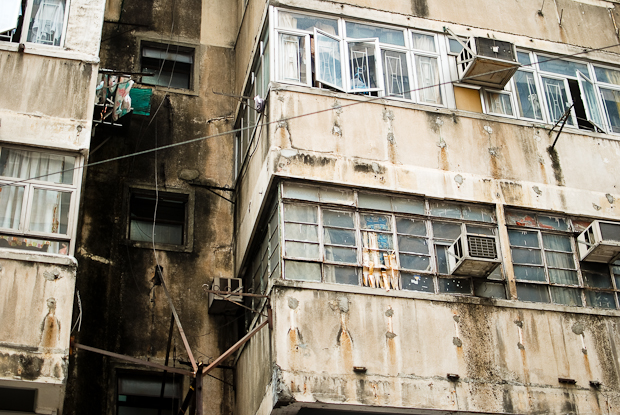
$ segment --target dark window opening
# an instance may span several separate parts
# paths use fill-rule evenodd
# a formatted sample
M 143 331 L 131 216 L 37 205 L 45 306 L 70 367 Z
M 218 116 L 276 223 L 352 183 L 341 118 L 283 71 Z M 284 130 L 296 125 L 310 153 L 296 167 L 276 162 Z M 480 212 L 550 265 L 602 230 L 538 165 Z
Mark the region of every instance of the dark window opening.
M 186 215 L 187 195 L 180 195 L 160 192 L 157 199 L 154 191 L 136 191 L 131 193 L 130 202 L 130 220 L 129 239 L 134 241 L 159 243 L 163 244 L 184 245 L 186 237 Z M 158 211 L 155 217 L 155 207 Z
M 589 121 L 581 94 L 578 81 L 572 79 L 568 79 L 569 88 L 571 96 L 574 106 L 575 113 L 577 118 L 578 127 L 581 129 L 587 129 L 585 130 L 595 131 L 595 126 Z
M 191 89 L 192 74 L 194 55 L 194 49 L 175 45 L 167 45 L 155 44 L 148 42 L 142 43 L 141 62 L 141 71 L 150 75 L 142 76 L 142 84 L 163 86 L 174 88 Z
M 0 411 L 34 412 L 36 399 L 36 389 L 21 389 L 0 387 Z
M 173 415 L 178 413 L 182 390 L 182 377 L 178 376 L 167 376 L 165 379 L 162 375 L 156 374 L 119 374 L 116 404 L 117 404 L 117 415 L 157 415 L 161 407 L 161 415 Z M 164 390 L 163 397 L 160 398 L 162 386 L 162 382 L 164 385 Z

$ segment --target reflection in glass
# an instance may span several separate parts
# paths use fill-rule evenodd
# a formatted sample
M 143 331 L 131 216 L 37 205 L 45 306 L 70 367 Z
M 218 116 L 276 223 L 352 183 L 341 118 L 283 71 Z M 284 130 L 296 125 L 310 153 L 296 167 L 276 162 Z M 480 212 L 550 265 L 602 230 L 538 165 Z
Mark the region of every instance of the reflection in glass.
M 402 30 L 397 30 L 372 26 L 364 24 L 352 22 L 346 22 L 346 32 L 348 38 L 364 39 L 367 38 L 378 38 L 379 42 L 389 44 L 400 46 L 405 46 L 404 38 L 404 34 Z
M 312 32 L 315 28 L 323 31 L 331 35 L 338 35 L 338 21 L 335 19 L 329 19 L 322 17 L 311 16 L 298 13 L 294 13 L 280 10 L 278 13 L 280 27 Z
M 519 111 L 522 117 L 538 120 L 542 120 L 543 119 L 539 95 L 535 80 L 533 73 L 522 71 L 517 71 L 514 76 L 516 88 Z
M 495 114 L 508 115 L 513 116 L 513 111 L 512 106 L 509 94 L 486 91 L 486 99 L 488 107 L 488 111 Z
M 600 88 L 601 94 L 602 96 L 608 120 L 613 133 L 620 133 L 620 91 L 612 90 L 610 89 Z

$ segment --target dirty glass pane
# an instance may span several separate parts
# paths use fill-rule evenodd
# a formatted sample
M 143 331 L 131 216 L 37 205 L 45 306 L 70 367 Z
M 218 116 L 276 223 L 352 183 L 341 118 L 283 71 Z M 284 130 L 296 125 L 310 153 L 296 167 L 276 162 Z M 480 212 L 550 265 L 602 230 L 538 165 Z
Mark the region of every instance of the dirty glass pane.
M 357 250 L 354 248 L 346 248 L 329 246 L 325 246 L 325 260 L 328 261 L 350 263 L 357 264 Z
M 447 253 L 449 246 L 443 245 L 439 245 L 435 244 L 435 249 L 437 260 L 438 272 L 442 274 L 448 274 Z
M 535 216 L 524 212 L 512 211 L 506 210 L 506 221 L 507 225 L 525 226 L 532 227 L 537 227 L 537 224 Z
M 545 254 L 548 268 L 549 267 L 575 269 L 575 265 L 574 258 L 572 254 L 559 253 L 555 252 L 548 252 L 548 250 Z
M 17 229 L 19 228 L 20 220 L 22 209 L 24 192 L 25 188 L 21 186 L 3 185 L 0 189 L 0 227 L 4 228 Z
M 487 91 L 486 92 L 486 100 L 488 107 L 488 112 L 495 114 L 507 115 L 511 116 L 514 115 L 511 100 L 509 94 Z
M 324 243 L 327 244 L 339 245 L 356 246 L 356 235 L 354 230 L 347 230 L 331 228 L 324 228 Z
M 431 271 L 430 257 L 426 256 L 422 256 L 403 254 L 399 255 L 400 260 L 400 264 L 401 268 L 406 269 L 418 271 Z
M 500 265 L 491 272 L 492 273 L 488 275 L 487 279 L 494 280 L 503 280 L 504 278 L 502 268 L 502 266 Z
M 546 276 L 545 278 L 544 268 L 540 267 L 530 267 L 526 266 L 514 265 L 514 271 L 516 280 L 525 281 L 535 281 L 546 282 Z
M 555 235 L 543 233 L 542 236 L 543 242 L 543 246 L 547 249 L 558 251 L 568 252 L 572 252 L 570 237 L 562 235 Z
M 456 204 L 440 201 L 431 201 L 430 204 L 431 215 L 441 217 L 461 219 L 461 206 Z
M 272 216 L 269 223 L 269 231 L 270 235 L 274 235 L 277 231 L 278 227 L 278 222 L 279 218 L 277 210 Z
M 489 236 L 495 235 L 495 229 L 493 228 L 489 228 L 480 226 L 476 226 L 468 225 L 466 227 L 468 233 L 486 235 L 491 235 Z
M 597 308 L 616 309 L 615 297 L 613 293 L 607 292 L 601 292 L 597 291 L 585 290 L 586 304 L 588 306 Z
M 323 209 L 323 223 L 325 226 L 329 226 L 345 228 L 354 228 L 354 212 L 340 211 L 335 211 L 331 210 Z
M 421 236 L 426 236 L 426 226 L 424 220 L 417 219 L 399 218 L 397 216 L 396 221 L 397 232 L 400 233 Z
M 413 49 L 416 49 L 431 52 L 436 52 L 435 45 L 434 36 L 418 33 L 412 33 Z
M 471 281 L 468 279 L 458 279 L 442 278 L 438 278 L 439 293 L 461 294 L 471 294 Z
M 285 239 L 290 240 L 295 240 L 313 242 L 318 242 L 318 226 L 314 225 L 307 225 L 295 223 L 285 223 L 284 229 L 284 233 Z
M 354 195 L 352 191 L 345 190 L 325 189 L 320 189 L 320 199 L 322 202 L 352 205 L 354 204 Z
M 490 208 L 478 206 L 471 206 L 467 205 L 462 207 L 463 218 L 467 220 L 479 221 L 488 222 L 495 222 L 496 219 L 494 209 Z
M 560 80 L 542 77 L 543 87 L 547 101 L 547 108 L 550 114 L 552 123 L 553 121 L 554 123 L 560 119 L 570 105 L 567 95 L 566 87 L 564 80 Z M 567 125 L 573 125 L 572 118 L 569 116 L 567 120 Z
M 607 119 L 611 128 L 612 132 L 616 133 L 620 133 L 620 91 L 602 88 L 599 89 L 601 93 L 607 116 Z
M 522 117 L 538 120 L 543 120 L 542 109 L 540 101 L 540 97 L 536 83 L 534 74 L 529 72 L 521 71 L 517 71 L 514 76 L 518 101 L 519 112 Z
M 569 223 L 565 218 L 551 217 L 542 215 L 538 215 L 537 220 L 538 218 L 538 226 L 543 229 L 551 229 L 565 231 L 569 231 Z
M 377 236 L 378 244 L 378 248 L 381 249 L 393 249 L 393 240 L 392 235 L 382 233 L 378 233 Z
M 318 190 L 317 188 L 308 186 L 301 186 L 288 183 L 284 183 L 283 198 L 288 198 L 319 202 Z
M 358 193 L 358 206 L 364 208 L 375 209 L 382 210 L 391 211 L 392 209 L 390 198 L 385 196 L 379 195 L 362 193 Z
M 400 46 L 405 46 L 404 38 L 404 34 L 402 30 L 397 30 L 373 26 L 352 22 L 346 22 L 346 32 L 348 38 L 364 39 L 373 38 L 378 38 L 380 42 Z
M 604 82 L 606 83 L 620 85 L 620 71 L 615 70 L 611 69 L 594 66 L 594 71 L 596 75 L 596 79 L 600 82 Z
M 323 265 L 324 273 L 325 282 L 332 283 L 344 284 L 353 285 L 359 285 L 359 268 L 337 266 L 327 265 Z
M 361 220 L 361 227 L 364 229 L 380 230 L 387 231 L 391 231 L 391 216 L 386 215 L 360 214 Z
M 541 254 L 540 250 L 530 249 L 515 248 L 511 248 L 513 263 L 518 264 L 529 264 L 542 265 L 542 261 Z
M 280 263 L 279 261 L 276 267 L 272 273 L 270 277 L 271 278 L 281 278 L 281 268 Z M 264 290 L 263 291 L 264 293 Z
M 405 273 L 401 273 L 402 289 L 405 290 L 417 291 L 434 293 L 434 282 L 433 277 L 426 276 L 414 274 Z
M 407 58 L 405 53 L 387 50 L 382 50 L 382 54 L 385 88 L 385 96 L 407 99 L 411 99 L 411 89 L 408 72 Z
M 492 283 L 481 281 L 483 282 L 474 282 L 474 294 L 477 296 L 487 298 L 495 298 L 506 299 L 506 294 L 505 285 L 498 283 Z
M 292 242 L 287 241 L 285 244 L 285 255 L 288 257 L 300 258 L 315 259 L 319 259 L 319 244 L 308 244 L 304 243 Z
M 429 254 L 428 245 L 428 240 L 424 238 L 412 237 L 400 235 L 398 237 L 398 243 L 399 251 L 403 252 L 407 252 L 423 254 Z
M 279 27 L 299 30 L 313 32 L 315 27 L 316 28 L 332 35 L 338 35 L 338 23 L 337 19 L 330 19 L 322 17 L 311 16 L 298 13 L 294 13 L 280 10 L 278 12 Z
M 68 229 L 69 213 L 71 197 L 71 193 L 45 189 L 35 189 L 33 193 L 33 199 L 31 211 L 29 228 L 31 231 L 60 234 L 68 234 Z M 168 241 L 168 237 L 175 244 L 178 240 L 182 240 L 182 228 L 175 224 L 162 224 L 158 223 L 156 227 L 156 243 L 159 235 Z
M 516 284 L 517 291 L 517 295 L 520 301 L 540 302 L 547 303 L 550 303 L 549 294 L 547 290 L 547 286 L 543 285 L 525 284 Z
M 316 263 L 307 262 L 289 261 L 285 261 L 285 278 L 291 280 L 321 281 L 321 271 L 320 264 Z
M 531 232 L 516 230 L 508 230 L 509 240 L 511 245 L 514 246 L 533 248 L 539 248 L 538 233 L 536 232 Z
M 456 239 L 460 236 L 461 232 L 461 225 L 459 224 L 443 222 L 433 222 L 432 225 L 434 238 L 439 238 L 449 239 L 453 240 Z
M 529 53 L 517 51 L 517 61 L 523 65 L 531 65 L 531 61 Z
M 602 239 L 607 241 L 611 241 L 620 242 L 620 225 L 616 224 L 607 223 L 601 222 L 599 224 L 601 232 Z
M 273 250 L 271 254 L 271 256 L 269 260 L 269 268 L 270 272 L 274 272 L 272 271 L 279 265 L 280 259 L 280 249 L 279 245 L 276 245 Z
M 581 262 L 581 266 L 582 274 L 584 285 L 588 287 L 599 288 L 612 288 L 611 277 L 609 267 L 607 264 Z
M 377 60 L 375 44 L 367 42 L 348 42 L 350 79 L 350 88 L 355 91 L 356 90 L 364 91 L 365 90 L 378 88 L 378 75 L 376 59 Z
M 565 305 L 570 306 L 582 306 L 581 290 L 577 289 L 570 288 L 554 287 L 550 287 L 551 295 L 553 303 Z
M 415 56 L 417 78 L 418 82 L 418 92 L 420 101 L 424 103 L 435 104 L 441 105 L 442 103 L 438 61 L 436 57 Z
M 293 205 L 289 204 L 284 204 L 284 220 L 287 221 L 301 222 L 314 224 L 318 224 L 318 210 L 316 206 Z
M 280 54 L 279 61 L 280 71 L 280 79 L 284 81 L 291 81 L 305 84 L 307 82 L 306 65 L 306 36 L 302 36 L 286 34 L 279 34 L 280 40 Z
M 383 249 L 393 249 L 393 244 L 392 235 L 383 233 L 369 232 L 364 231 L 362 234 L 363 246 L 368 248 L 372 250 Z
M 585 74 L 589 76 L 588 68 L 586 64 L 563 60 L 551 57 L 539 56 L 539 66 L 541 70 L 569 76 L 576 77 L 577 75 L 577 71 L 581 71 L 584 75 Z
M 413 199 L 392 198 L 392 204 L 394 212 L 417 214 L 425 214 L 425 205 L 424 200 Z
M 550 282 L 559 284 L 572 285 L 579 285 L 578 276 L 576 271 L 563 270 L 553 269 L 548 269 Z

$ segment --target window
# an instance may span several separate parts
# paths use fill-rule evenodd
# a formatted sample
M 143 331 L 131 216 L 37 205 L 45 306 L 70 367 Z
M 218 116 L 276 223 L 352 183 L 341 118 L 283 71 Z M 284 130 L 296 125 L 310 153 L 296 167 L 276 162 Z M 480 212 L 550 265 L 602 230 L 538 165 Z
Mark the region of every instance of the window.
M 63 41 L 69 5 L 67 0 L 34 0 L 30 1 L 20 0 L 5 0 L 0 7 L 0 41 L 27 42 L 56 46 L 60 46 Z M 24 32 L 23 27 L 28 27 Z
M 193 206 L 193 195 L 180 192 L 156 192 L 150 189 L 131 188 L 129 192 L 129 210 L 128 239 L 134 242 L 136 246 L 152 248 L 153 243 L 164 249 L 181 250 L 191 250 L 192 239 L 191 231 L 193 223 L 190 206 Z
M 192 78 L 194 55 L 194 49 L 177 45 L 165 44 L 158 44 L 150 42 L 142 42 L 141 59 L 141 72 L 149 75 L 142 75 L 142 83 L 150 85 L 155 85 L 173 88 L 190 89 L 192 85 Z
M 16 388 L 0 387 L 0 411 L 21 412 L 33 413 L 35 410 L 37 390 L 35 389 L 26 389 Z
M 519 299 L 526 301 L 543 302 L 571 306 L 586 306 L 600 308 L 617 308 L 616 297 L 617 286 L 616 276 L 620 275 L 620 261 L 612 265 L 586 262 L 579 262 L 573 230 L 578 231 L 585 229 L 579 221 L 573 221 L 569 218 L 557 217 L 514 211 L 507 211 L 506 216 L 507 224 L 511 225 L 508 231 L 514 271 L 517 284 L 517 292 Z
M 147 373 L 143 374 L 125 373 L 120 373 L 117 378 L 117 393 L 116 397 L 117 415 L 157 415 L 160 407 L 162 415 L 173 415 L 178 413 L 182 396 L 182 385 L 183 377 L 166 375 L 165 380 L 161 374 L 153 374 Z M 162 384 L 164 382 L 164 388 L 163 399 L 160 399 Z
M 77 202 L 76 194 L 77 190 L 76 167 L 78 167 L 78 158 L 72 155 L 8 147 L 0 147 L 0 206 L 0 247 L 63 254 L 71 254 L 70 241 L 74 224 L 74 206 Z

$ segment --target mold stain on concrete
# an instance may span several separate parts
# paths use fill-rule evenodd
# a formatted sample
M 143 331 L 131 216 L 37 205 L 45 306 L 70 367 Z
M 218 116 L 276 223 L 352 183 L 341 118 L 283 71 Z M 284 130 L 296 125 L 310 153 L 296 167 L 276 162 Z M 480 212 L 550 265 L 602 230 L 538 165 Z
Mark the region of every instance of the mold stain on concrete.
M 555 148 L 549 147 L 547 150 L 552 162 L 552 168 L 554 173 L 554 177 L 558 186 L 564 186 L 564 179 L 563 174 L 560 163 L 559 156 Z
M 412 0 L 412 12 L 415 16 L 422 17 L 428 17 L 429 13 L 428 5 L 427 0 Z

